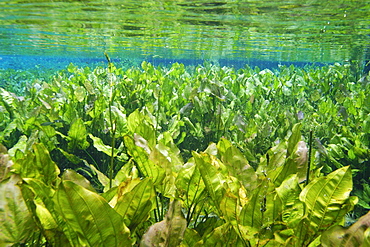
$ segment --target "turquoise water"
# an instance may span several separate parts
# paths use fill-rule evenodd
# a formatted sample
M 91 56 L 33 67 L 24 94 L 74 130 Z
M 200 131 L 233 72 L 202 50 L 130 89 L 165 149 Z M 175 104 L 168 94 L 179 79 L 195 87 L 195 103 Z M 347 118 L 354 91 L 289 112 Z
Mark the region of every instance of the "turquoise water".
M 40 0 L 36 1 L 20 0 L 12 1 L 6 0 L 0 2 L 0 67 L 39 65 L 62 66 L 68 61 L 84 64 L 103 61 L 105 51 L 113 58 L 122 61 L 137 61 L 144 60 L 161 63 L 169 63 L 175 61 L 185 61 L 185 63 L 198 63 L 204 61 L 217 61 L 228 65 L 250 63 L 263 64 L 289 62 L 333 63 L 354 60 L 362 61 L 369 46 L 370 4 L 365 0 L 355 0 L 351 1 L 315 0 L 306 1 L 298 0 L 270 1 L 255 0 L 243 1 L 232 0 L 222 1 L 119 1 L 115 0 L 63 1 Z

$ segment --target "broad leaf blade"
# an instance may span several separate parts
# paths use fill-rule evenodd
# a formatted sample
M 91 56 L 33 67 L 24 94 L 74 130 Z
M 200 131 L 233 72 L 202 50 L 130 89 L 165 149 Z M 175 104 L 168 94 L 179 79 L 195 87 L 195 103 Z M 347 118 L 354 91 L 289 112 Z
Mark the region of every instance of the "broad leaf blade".
M 86 139 L 87 135 L 87 131 L 85 126 L 84 123 L 81 118 L 77 118 L 72 124 L 69 131 L 68 132 L 68 141 L 69 139 L 68 147 L 71 151 L 77 148 L 80 149 L 85 149 L 89 147 L 89 144 Z
M 36 222 L 38 226 L 42 233 L 49 243 L 55 246 L 75 246 L 79 244 L 75 242 L 70 244 L 68 239 L 77 239 L 77 235 L 73 232 L 69 231 L 66 226 L 65 221 L 61 218 L 59 214 L 55 212 L 55 204 L 53 198 L 55 194 L 55 190 L 48 186 L 44 184 L 41 180 L 32 178 L 24 178 L 21 187 L 23 196 L 27 204 L 29 210 L 34 216 Z
M 20 188 L 16 184 L 21 181 L 19 177 L 13 175 L 7 180 L 2 181 L 0 184 L 0 246 L 11 246 L 14 244 L 18 244 L 25 243 L 27 240 L 35 230 L 35 224 L 23 198 Z
M 247 160 L 240 151 L 227 140 L 224 138 L 222 138 L 217 145 L 218 150 L 221 155 L 221 159 L 223 163 L 227 166 L 230 174 L 238 179 L 248 191 L 253 190 L 256 183 L 257 177 L 255 172 L 253 168 L 249 164 Z
M 149 155 L 151 151 L 145 139 L 138 135 L 133 135 L 135 136 L 135 140 L 130 137 L 126 136 L 124 138 L 125 146 L 127 147 L 129 154 L 133 157 L 137 164 L 137 167 L 142 174 L 146 177 L 152 178 L 154 185 L 157 185 L 161 183 L 165 177 L 165 170 L 161 167 L 153 162 L 153 161 L 149 159 Z
M 163 221 L 158 222 L 150 227 L 147 232 L 143 236 L 140 245 L 141 247 L 162 246 L 166 247 L 179 246 L 182 241 L 185 232 L 186 226 L 186 221 L 183 216 L 181 210 L 181 202 L 175 200 L 170 203 L 170 206 L 165 218 Z
M 175 177 L 174 173 L 172 169 L 173 167 L 171 162 L 169 161 L 171 160 L 168 156 L 166 157 L 156 146 L 151 152 L 149 156 L 149 161 L 151 161 L 155 168 L 156 167 L 160 167 L 161 169 L 165 174 L 164 173 L 164 178 L 158 186 L 156 186 L 157 191 L 161 193 L 164 197 L 174 198 L 176 189 L 175 184 Z
M 252 227 L 259 231 L 265 230 L 265 228 L 271 225 L 276 221 L 281 221 L 281 217 L 282 205 L 281 199 L 277 195 L 274 184 L 268 179 L 264 179 L 260 185 L 254 190 L 247 204 L 243 208 L 240 214 L 240 222 L 242 225 Z
M 213 156 L 207 155 L 209 154 L 203 153 L 199 154 L 193 151 L 193 155 L 196 164 L 199 170 L 207 190 L 215 206 L 219 209 L 220 203 L 225 192 L 223 185 L 226 181 L 225 177 L 222 174 L 212 163 L 216 160 L 212 160 Z
M 34 178 L 39 179 L 48 185 L 53 185 L 57 183 L 59 173 L 60 173 L 59 169 L 56 164 L 51 158 L 49 153 L 46 147 L 41 143 L 34 143 L 33 148 L 34 152 L 28 152 L 24 157 L 19 159 L 15 161 L 15 168 L 20 174 L 22 178 Z
M 126 193 L 118 199 L 115 209 L 124 219 L 125 224 L 133 231 L 139 224 L 145 221 L 148 217 L 150 212 L 155 204 L 155 195 L 152 181 L 148 178 L 145 178 L 138 183 L 132 190 Z
M 181 198 L 184 202 L 184 207 L 191 208 L 193 204 L 197 204 L 202 197 L 201 196 L 205 188 L 205 185 L 201 177 L 199 170 L 193 162 L 189 161 L 180 171 L 177 177 L 175 182 L 177 190 L 177 196 Z
M 60 185 L 56 193 L 56 209 L 64 219 L 71 230 L 77 233 L 81 246 L 130 246 L 131 242 L 129 236 L 129 231 L 124 224 L 121 216 L 99 195 L 76 184 L 71 181 L 63 181 Z
M 353 200 L 349 196 L 352 189 L 352 175 L 349 166 L 346 166 L 335 171 L 324 177 L 317 178 L 308 184 L 302 191 L 299 196 L 300 200 L 306 204 L 308 219 L 310 220 L 310 224 L 317 230 L 325 229 L 342 219 L 347 212 L 353 207 Z

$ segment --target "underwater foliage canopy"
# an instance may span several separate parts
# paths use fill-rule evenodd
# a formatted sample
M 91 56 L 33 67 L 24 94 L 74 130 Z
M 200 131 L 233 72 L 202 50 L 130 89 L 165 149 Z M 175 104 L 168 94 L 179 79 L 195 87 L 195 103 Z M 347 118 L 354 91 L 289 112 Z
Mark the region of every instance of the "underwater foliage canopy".
M 337 64 L 320 67 L 281 67 L 276 71 L 246 67 L 241 70 L 209 64 L 189 67 L 176 63 L 168 67 L 156 67 L 144 61 L 140 67 L 118 68 L 108 59 L 108 67 L 84 68 L 71 65 L 45 79 L 31 77 L 23 93 L 13 84 L 2 85 L 0 91 L 0 246 L 270 246 L 369 246 L 370 201 L 369 196 L 370 87 L 366 80 L 359 81 L 351 66 Z M 7 76 L 4 70 L 0 75 Z

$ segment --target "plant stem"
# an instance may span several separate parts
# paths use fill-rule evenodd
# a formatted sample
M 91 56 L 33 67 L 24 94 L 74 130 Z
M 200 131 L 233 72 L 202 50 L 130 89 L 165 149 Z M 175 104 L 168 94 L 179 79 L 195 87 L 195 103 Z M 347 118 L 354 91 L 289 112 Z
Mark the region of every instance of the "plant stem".
M 310 130 L 309 137 L 309 147 L 308 156 L 308 160 L 306 176 L 306 186 L 309 182 L 309 178 L 310 170 L 311 160 L 312 148 L 312 144 L 313 132 L 314 131 Z
M 115 122 L 116 121 L 112 122 L 112 133 L 111 150 L 110 164 L 109 169 L 109 188 L 112 188 L 112 184 L 114 167 L 114 154 L 115 140 L 116 126 Z
M 111 151 L 109 167 L 109 172 L 108 170 L 109 178 L 109 188 L 112 188 L 112 184 L 114 168 L 114 155 L 115 141 L 116 127 L 116 123 L 115 119 L 113 119 L 112 111 L 112 107 L 115 95 L 115 90 L 112 79 L 112 76 L 110 76 L 110 80 L 109 84 L 111 88 L 111 96 L 109 102 L 108 108 L 109 112 L 109 119 L 111 126 L 111 132 L 112 136 L 111 145 Z M 114 67 L 107 53 L 105 52 L 104 54 L 108 62 L 108 67 L 107 76 L 111 75 Z

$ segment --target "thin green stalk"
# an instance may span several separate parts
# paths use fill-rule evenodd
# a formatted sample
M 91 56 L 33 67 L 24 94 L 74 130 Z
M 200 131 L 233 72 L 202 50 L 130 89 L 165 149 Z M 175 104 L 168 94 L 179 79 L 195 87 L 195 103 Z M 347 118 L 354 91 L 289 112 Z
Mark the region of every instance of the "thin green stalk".
M 309 137 L 309 145 L 308 156 L 308 160 L 306 176 L 306 184 L 305 182 L 306 186 L 309 182 L 309 178 L 311 162 L 312 147 L 313 137 L 313 132 L 314 131 L 310 130 Z
M 111 77 L 109 84 L 111 88 L 111 97 L 109 101 L 109 107 L 108 105 L 109 111 L 109 119 L 111 126 L 111 132 L 112 136 L 111 145 L 111 151 L 109 167 L 109 172 L 108 170 L 109 178 L 109 188 L 112 188 L 113 175 L 114 169 L 114 152 L 115 146 L 116 122 L 114 118 L 113 120 L 112 107 L 116 92 L 113 84 L 112 77 Z M 113 72 L 114 66 L 111 62 L 111 61 L 107 53 L 105 52 L 104 54 L 108 62 L 108 76 Z
M 112 85 L 112 90 L 111 99 L 109 103 L 109 120 L 111 124 L 111 132 L 112 136 L 111 143 L 111 153 L 110 157 L 109 174 L 109 188 L 112 188 L 112 184 L 114 167 L 114 156 L 115 142 L 116 126 L 116 122 L 114 118 L 113 120 L 112 107 L 114 96 L 113 87 Z
M 197 223 L 199 218 L 204 206 L 206 200 L 205 199 L 201 201 L 203 202 L 202 205 L 201 204 L 200 208 L 197 215 L 196 216 L 194 220 L 194 229 L 197 225 Z
M 112 133 L 111 150 L 110 164 L 109 171 L 109 188 L 112 188 L 112 184 L 114 168 L 114 155 L 115 139 L 116 127 L 115 120 L 112 124 Z
M 95 165 L 95 167 L 99 169 L 100 170 L 101 169 L 94 158 L 90 155 L 90 153 L 85 150 L 87 149 L 83 149 L 83 150 L 90 158 Z
M 154 210 L 155 216 L 156 223 L 157 221 L 158 223 L 161 219 L 159 204 L 158 199 L 158 194 L 156 197 L 156 210 Z

